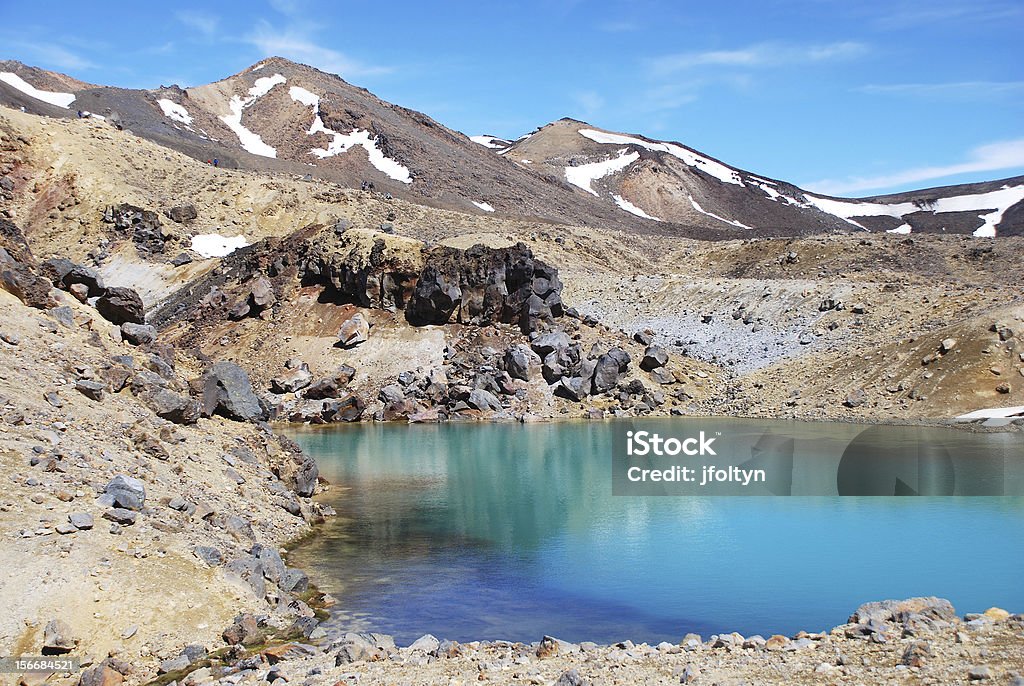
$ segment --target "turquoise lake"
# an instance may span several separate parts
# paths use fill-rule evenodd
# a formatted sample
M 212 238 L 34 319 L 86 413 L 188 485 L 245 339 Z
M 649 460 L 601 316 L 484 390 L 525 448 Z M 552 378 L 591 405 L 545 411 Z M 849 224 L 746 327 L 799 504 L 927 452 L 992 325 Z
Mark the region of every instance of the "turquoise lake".
M 961 614 L 999 606 L 1014 612 L 1024 611 L 1024 498 L 1019 497 L 1024 451 L 1020 434 L 973 434 L 941 428 L 889 427 L 878 429 L 885 445 L 917 446 L 925 436 L 955 457 L 992 456 L 1007 463 L 1002 496 L 898 497 L 837 496 L 612 496 L 612 444 L 617 425 L 612 421 L 532 424 L 362 425 L 294 432 L 291 436 L 317 460 L 332 489 L 322 498 L 338 511 L 317 536 L 293 551 L 290 559 L 339 600 L 327 625 L 330 630 L 372 630 L 393 634 L 400 643 L 427 633 L 454 640 L 493 639 L 533 641 L 548 633 L 570 641 L 678 641 L 687 631 L 708 634 L 736 630 L 746 635 L 825 630 L 841 623 L 865 601 L 928 595 L 949 598 Z M 793 482 L 834 480 L 836 456 L 865 426 L 715 419 L 675 419 L 634 422 L 631 426 L 682 432 L 704 429 L 727 435 L 795 435 L 797 460 L 823 467 L 798 473 Z

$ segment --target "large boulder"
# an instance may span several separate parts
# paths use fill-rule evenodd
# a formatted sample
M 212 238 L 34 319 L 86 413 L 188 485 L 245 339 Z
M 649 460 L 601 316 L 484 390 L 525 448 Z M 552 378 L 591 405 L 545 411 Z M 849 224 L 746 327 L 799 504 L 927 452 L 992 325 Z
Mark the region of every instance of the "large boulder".
M 563 331 L 558 330 L 545 333 L 535 338 L 531 343 L 532 348 L 539 356 L 544 357 L 557 350 L 568 348 L 571 343 L 569 336 Z
M 153 343 L 157 336 L 157 332 L 154 326 L 143 324 L 138 324 L 131 322 L 127 322 L 121 325 L 121 329 L 122 339 L 134 345 L 144 345 Z
M 52 655 L 69 653 L 77 646 L 78 640 L 73 636 L 71 628 L 63 621 L 59 619 L 52 619 L 44 626 L 42 650 L 42 655 Z
M 662 347 L 655 345 L 651 345 L 646 348 L 643 359 L 640 364 L 641 369 L 648 372 L 666 365 L 668 361 L 668 352 Z
M 156 387 L 150 392 L 142 395 L 143 400 L 159 417 L 178 424 L 195 424 L 198 420 L 201 413 L 199 403 L 191 397 L 177 393 L 166 388 Z
M 221 361 L 215 363 L 202 378 L 202 396 L 201 407 L 203 416 L 210 416 L 217 413 L 238 421 L 260 421 L 266 419 L 266 412 L 254 393 L 247 373 L 241 367 L 231 362 Z
M 361 312 L 357 312 L 343 323 L 339 329 L 338 334 L 339 343 L 346 348 L 354 346 L 364 342 L 368 339 L 369 331 L 369 323 Z
M 483 389 L 475 389 L 470 392 L 466 401 L 469 406 L 480 411 L 501 411 L 502 407 L 501 403 L 495 395 L 488 391 Z
M 183 223 L 191 221 L 198 217 L 198 212 L 194 205 L 190 204 L 185 204 L 172 207 L 164 212 L 165 216 L 177 223 Z
M 554 387 L 554 395 L 578 402 L 582 400 L 587 394 L 583 379 L 579 377 L 562 377 Z
M 597 394 L 604 393 L 616 387 L 620 377 L 620 368 L 619 361 L 607 354 L 601 356 L 597 359 L 592 378 L 592 393 Z
M 541 358 L 532 350 L 528 346 L 521 344 L 516 344 L 507 349 L 503 358 L 505 371 L 513 378 L 529 382 L 531 370 L 541 365 Z
M 87 297 L 97 297 L 105 291 L 105 285 L 101 276 L 91 268 L 77 264 L 65 258 L 51 258 L 41 263 L 40 268 L 42 275 L 50 279 L 54 286 L 67 290 L 71 290 L 72 286 L 79 285 L 86 287 Z
M 271 380 L 271 387 L 274 393 L 284 394 L 285 393 L 293 393 L 310 385 L 313 377 L 307 364 L 303 362 L 296 366 L 287 370 Z
M 35 274 L 26 266 L 16 262 L 8 256 L 4 250 L 0 247 L 0 287 L 15 296 L 27 306 L 39 309 L 47 309 L 60 305 L 51 292 L 52 286 L 49 280 Z
M 295 476 L 295 491 L 298 495 L 306 497 L 312 496 L 315 490 L 319 474 L 318 464 L 310 456 L 305 456 Z
M 276 303 L 276 298 L 271 280 L 264 275 L 260 275 L 250 283 L 248 295 L 229 310 L 229 316 L 236 321 L 249 316 L 258 317 Z
M 103 317 L 115 324 L 120 325 L 126 323 L 145 324 L 145 309 L 140 296 L 134 289 L 123 287 L 112 287 L 107 289 L 96 302 L 96 308 Z
M 111 497 L 113 506 L 129 510 L 137 511 L 142 509 L 145 503 L 146 495 L 144 485 L 139 479 L 123 474 L 118 474 L 106 485 L 105 494 Z
M 345 389 L 354 376 L 355 369 L 347 365 L 342 365 L 335 374 L 320 379 L 303 390 L 302 395 L 306 399 L 317 400 L 328 398 L 339 398 L 346 393 Z

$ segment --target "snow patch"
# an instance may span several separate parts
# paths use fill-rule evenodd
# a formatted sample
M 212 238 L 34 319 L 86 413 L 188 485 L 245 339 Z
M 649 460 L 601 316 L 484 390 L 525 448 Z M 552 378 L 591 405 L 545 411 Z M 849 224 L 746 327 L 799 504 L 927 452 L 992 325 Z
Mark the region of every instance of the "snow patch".
M 694 209 L 701 213 L 720 221 L 743 229 L 753 229 L 753 227 L 748 226 L 738 221 L 726 219 L 715 214 L 705 211 L 692 196 L 688 197 Z
M 4 82 L 25 94 L 38 100 L 66 109 L 75 101 L 76 95 L 69 93 L 51 92 L 38 89 L 29 84 L 16 74 L 9 72 L 0 72 L 0 81 Z
M 354 129 L 350 134 L 342 134 L 327 128 L 324 124 L 319 111 L 319 96 L 301 87 L 293 86 L 289 89 L 290 98 L 314 109 L 314 120 L 306 134 L 323 133 L 332 138 L 326 149 L 316 148 L 310 150 L 310 154 L 322 159 L 343 153 L 355 146 L 361 146 L 366 150 L 370 164 L 392 179 L 408 184 L 413 183 L 409 169 L 393 159 L 386 156 L 376 145 L 376 137 L 371 137 L 370 132 Z
M 630 153 L 624 149 L 619 151 L 618 157 L 603 161 L 575 166 L 565 167 L 565 177 L 569 182 L 596 196 L 600 195 L 592 189 L 591 182 L 623 169 L 639 159 L 640 155 L 636 152 Z
M 289 91 L 290 97 L 295 101 L 299 102 L 307 106 L 318 108 L 320 97 L 299 86 L 290 86 Z
M 681 146 L 675 144 L 662 142 L 652 142 L 626 135 L 604 132 L 591 129 L 581 129 L 577 132 L 583 136 L 598 143 L 620 145 L 636 145 L 652 151 L 665 152 L 681 160 L 690 166 L 699 169 L 723 182 L 743 186 L 744 184 L 738 172 L 718 162 L 695 153 Z
M 244 149 L 253 154 L 272 158 L 276 158 L 276 150 L 262 141 L 261 137 L 248 129 L 241 124 L 242 112 L 253 104 L 261 97 L 265 95 L 276 85 L 287 82 L 282 74 L 276 74 L 271 77 L 262 77 L 257 79 L 249 90 L 249 96 L 243 99 L 238 96 L 233 96 L 229 104 L 232 114 L 220 117 L 223 122 L 235 133 Z
M 621 196 L 613 194 L 612 197 L 617 205 L 622 209 L 630 213 L 640 217 L 660 222 L 662 220 L 656 217 L 649 215 L 640 208 L 636 206 Z
M 807 193 L 803 194 L 808 202 L 822 211 L 838 217 L 853 225 L 865 228 L 851 218 L 858 216 L 889 216 L 902 220 L 906 214 L 924 211 L 935 214 L 953 212 L 977 212 L 984 224 L 972 234 L 977 237 L 995 237 L 997 226 L 1006 210 L 1024 199 L 1024 185 L 1014 187 L 1004 186 L 998 190 L 982 193 L 940 198 L 932 202 L 926 203 L 907 202 L 890 204 L 840 200 L 825 198 Z
M 265 63 L 260 63 L 251 69 L 251 72 L 255 72 L 260 70 L 264 68 L 266 65 Z
M 1007 418 L 1020 416 L 1024 416 L 1024 406 L 1019 406 L 1015 407 L 989 408 L 979 410 L 958 416 L 956 419 L 963 419 L 967 420 L 978 419 Z
M 471 201 L 473 205 L 486 212 L 495 212 L 494 208 L 489 203 L 483 202 Z
M 488 135 L 477 135 L 469 137 L 471 141 L 488 148 L 497 149 L 508 147 L 508 142 L 503 139 Z
M 912 232 L 912 228 L 909 224 L 905 223 L 897 227 L 886 231 L 888 233 L 898 234 L 903 235 L 907 235 Z
M 193 121 L 191 117 L 183 106 L 168 99 L 163 98 L 157 101 L 165 117 L 181 123 L 187 126 L 191 125 Z
M 216 234 L 202 234 L 191 237 L 191 249 L 204 258 L 224 257 L 239 249 L 250 244 L 243 234 L 233 237 L 227 237 Z
M 528 165 L 533 164 L 532 160 L 526 159 L 525 158 L 520 160 L 521 163 L 524 164 Z

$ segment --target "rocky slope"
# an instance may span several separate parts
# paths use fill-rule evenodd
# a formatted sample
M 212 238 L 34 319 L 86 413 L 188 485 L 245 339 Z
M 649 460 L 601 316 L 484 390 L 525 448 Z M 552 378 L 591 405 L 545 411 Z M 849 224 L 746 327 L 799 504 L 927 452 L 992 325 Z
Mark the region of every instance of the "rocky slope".
M 0 617 L 0 643 L 9 654 L 76 655 L 84 663 L 83 684 L 143 683 L 160 671 L 174 672 L 206 656 L 241 613 L 254 643 L 276 636 L 311 635 L 316 628 L 306 574 L 285 566 L 278 548 L 332 513 L 310 499 L 317 487 L 318 471 L 314 462 L 259 420 L 264 414 L 243 370 L 222 360 L 201 371 L 179 356 L 145 323 L 142 302 L 130 288 L 107 284 L 96 272 L 63 259 L 38 260 L 15 225 L 0 219 L 0 342 L 4 363 L 0 378 L 0 465 L 6 486 L 0 500 L 0 532 L 8 562 L 0 587 L 6 611 Z
M 519 398 L 512 384 L 497 394 L 503 415 L 580 416 L 592 409 L 607 413 L 710 413 L 863 419 L 947 418 L 985 407 L 1024 405 L 1019 344 L 1022 275 L 1019 237 L 984 243 L 968 237 L 884 234 L 705 242 L 653 235 L 640 242 L 628 233 L 431 209 L 373 192 L 349 191 L 322 181 L 212 168 L 92 120 L 46 121 L 17 111 L 7 114 L 3 146 L 7 208 L 40 256 L 63 255 L 139 292 L 155 323 L 196 360 L 229 358 L 253 372 L 258 392 L 269 394 L 289 359 L 308 366 L 316 381 L 347 367 L 354 370 L 348 389 L 360 399 L 363 419 L 383 415 L 384 404 L 412 400 L 403 416 L 431 409 L 421 396 L 432 370 L 454 373 L 458 387 L 481 385 L 493 392 L 498 379 L 453 372 L 456 367 L 489 366 L 488 375 L 507 373 L 505 355 L 515 345 L 545 356 L 512 320 L 488 322 L 451 316 L 448 324 L 410 320 L 403 309 L 424 273 L 425 254 L 445 254 L 438 245 L 465 250 L 478 243 L 499 250 L 523 242 L 536 258 L 557 269 L 565 315 L 550 325 L 567 333 L 567 374 L 544 373 L 542 359 Z M 599 360 L 617 347 L 631 356 L 615 386 L 597 394 L 575 392 Z M 221 261 L 198 252 L 196 241 L 238 236 L 249 242 L 268 239 Z M 370 326 L 368 342 L 339 347 L 338 331 L 358 312 Z M 415 379 L 413 399 L 379 393 L 401 379 Z M 664 366 L 640 368 L 650 343 L 668 353 Z M 940 353 L 941 342 L 956 338 L 957 350 Z M 467 398 L 444 398 L 445 413 Z M 572 381 L 556 395 L 563 375 Z

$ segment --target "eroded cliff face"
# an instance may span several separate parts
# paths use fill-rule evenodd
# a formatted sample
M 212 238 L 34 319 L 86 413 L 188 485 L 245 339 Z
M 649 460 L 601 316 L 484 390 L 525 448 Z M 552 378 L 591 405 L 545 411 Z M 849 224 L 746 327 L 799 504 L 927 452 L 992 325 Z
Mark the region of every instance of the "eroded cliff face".
M 158 326 L 167 326 L 180 319 L 202 320 L 224 315 L 237 319 L 250 315 L 259 317 L 265 309 L 279 307 L 287 289 L 315 286 L 323 287 L 323 300 L 392 312 L 403 311 L 407 321 L 415 326 L 455 323 L 477 326 L 513 323 L 526 335 L 565 313 L 560 296 L 562 287 L 557 269 L 536 258 L 525 244 L 496 248 L 478 245 L 465 249 L 429 245 L 418 240 L 365 229 L 347 229 L 343 224 L 332 227 L 308 227 L 284 239 L 267 239 L 224 258 L 222 267 L 179 290 L 150 319 Z
M 561 285 L 556 269 L 536 258 L 523 242 L 507 248 L 493 248 L 477 244 L 465 250 L 443 246 L 430 247 L 420 241 L 384 233 L 336 227 L 319 233 L 306 244 L 300 271 L 303 284 L 319 283 L 331 289 L 337 298 L 361 306 L 393 311 L 404 310 L 407 321 L 414 325 L 458 323 L 479 326 L 501 323 L 518 325 L 525 335 L 537 329 L 540 323 L 562 316 Z

